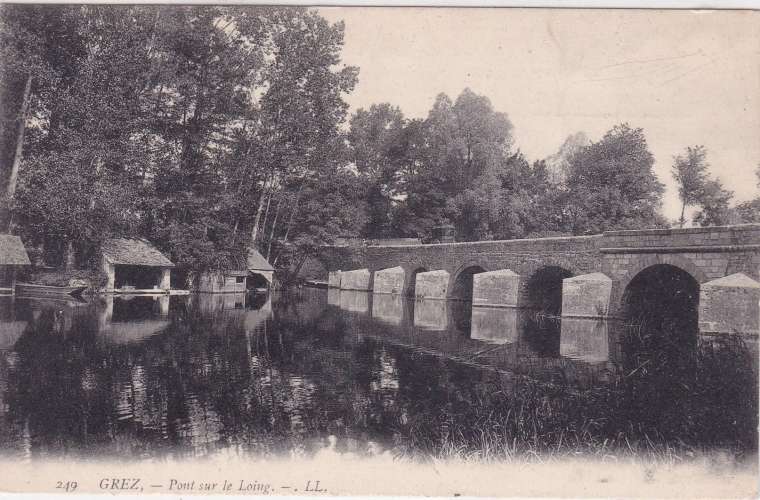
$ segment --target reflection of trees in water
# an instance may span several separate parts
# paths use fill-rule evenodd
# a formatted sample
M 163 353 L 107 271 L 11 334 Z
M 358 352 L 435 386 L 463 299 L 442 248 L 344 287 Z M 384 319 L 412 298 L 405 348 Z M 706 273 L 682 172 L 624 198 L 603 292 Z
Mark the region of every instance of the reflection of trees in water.
M 667 363 L 649 363 L 611 385 L 580 389 L 558 379 L 546 384 L 518 376 L 508 376 L 365 337 L 366 327 L 353 312 L 346 314 L 303 295 L 275 304 L 276 322 L 266 321 L 247 331 L 244 310 L 201 311 L 174 306 L 169 329 L 138 344 L 116 345 L 97 340 L 95 319 L 84 315 L 75 321 L 75 333 L 64 337 L 51 334 L 53 314 L 45 311 L 16 345 L 18 361 L 7 370 L 9 419 L 15 423 L 29 421 L 36 453 L 70 452 L 119 454 L 124 456 L 207 455 L 226 448 L 253 455 L 314 454 L 333 436 L 339 436 L 337 450 L 363 453 L 367 441 L 380 442 L 399 453 L 436 455 L 477 453 L 494 457 L 562 452 L 616 453 L 631 447 L 639 453 L 650 447 L 681 452 L 704 446 L 726 445 L 741 451 L 756 450 L 757 400 L 750 359 L 740 342 L 702 346 L 695 354 L 691 371 L 667 372 Z

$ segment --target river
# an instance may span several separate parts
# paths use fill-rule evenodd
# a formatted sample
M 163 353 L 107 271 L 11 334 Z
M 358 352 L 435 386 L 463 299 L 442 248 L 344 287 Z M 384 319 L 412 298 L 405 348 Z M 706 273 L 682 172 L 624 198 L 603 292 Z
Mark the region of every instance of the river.
M 563 455 L 604 457 L 625 455 L 685 458 L 718 450 L 738 459 L 754 456 L 757 449 L 757 351 L 740 339 L 686 340 L 676 336 L 655 335 L 608 321 L 556 318 L 533 311 L 472 307 L 468 302 L 414 301 L 394 296 L 332 290 L 301 289 L 267 295 L 222 295 L 93 297 L 84 302 L 0 297 L 0 457 L 24 460 L 56 457 L 120 459 L 273 456 L 312 457 L 327 451 L 355 456 L 524 458 Z

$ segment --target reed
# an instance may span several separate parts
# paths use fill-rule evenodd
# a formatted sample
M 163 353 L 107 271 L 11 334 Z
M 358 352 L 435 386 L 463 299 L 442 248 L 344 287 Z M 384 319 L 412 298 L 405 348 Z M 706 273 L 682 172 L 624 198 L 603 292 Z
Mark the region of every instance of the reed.
M 473 395 L 443 406 L 432 413 L 419 410 L 406 424 L 396 428 L 399 455 L 421 459 L 449 459 L 539 462 L 570 457 L 582 457 L 614 461 L 634 459 L 661 464 L 698 460 L 742 461 L 757 453 L 757 382 L 750 351 L 740 337 L 730 336 L 710 342 L 700 342 L 698 348 L 681 352 L 682 358 L 674 361 L 666 349 L 654 350 L 663 340 L 653 341 L 643 328 L 635 328 L 628 339 L 629 362 L 615 382 L 606 386 L 579 391 L 566 385 L 551 385 L 527 379 L 509 383 L 494 383 Z

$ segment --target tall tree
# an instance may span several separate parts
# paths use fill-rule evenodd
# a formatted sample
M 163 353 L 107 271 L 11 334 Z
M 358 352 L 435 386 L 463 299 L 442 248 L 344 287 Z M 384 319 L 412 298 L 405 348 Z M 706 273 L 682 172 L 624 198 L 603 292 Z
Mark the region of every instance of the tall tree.
M 545 162 L 535 162 L 532 166 L 520 151 L 506 159 L 496 168 L 491 169 L 479 177 L 473 186 L 452 200 L 448 207 L 452 219 L 456 221 L 457 235 L 462 240 L 510 239 L 561 233 L 561 216 L 556 199 L 556 190 L 549 179 Z
M 456 209 L 456 196 L 471 197 L 464 192 L 474 187 L 476 180 L 487 172 L 497 170 L 509 155 L 512 144 L 512 125 L 506 114 L 494 110 L 488 98 L 477 94 L 466 88 L 453 103 L 445 94 L 438 95 L 433 106 L 424 122 L 412 122 L 407 126 L 405 163 L 411 174 L 404 179 L 403 195 L 405 200 L 396 212 L 397 225 L 406 235 L 427 237 L 434 225 L 452 221 L 461 226 L 468 217 L 465 213 Z M 464 202 L 458 205 L 463 208 L 468 204 Z
M 730 207 L 730 203 L 733 196 L 733 192 L 725 189 L 719 179 L 707 179 L 697 195 L 696 200 L 701 209 L 694 215 L 694 222 L 700 226 L 711 226 L 728 224 L 734 222 L 734 212 Z
M 397 229 L 392 227 L 392 215 L 394 203 L 401 194 L 403 188 L 404 164 L 406 157 L 406 150 L 403 138 L 405 123 L 403 115 L 399 109 L 386 103 L 372 105 L 369 110 L 360 109 L 351 117 L 348 137 L 351 147 L 351 159 L 365 183 L 369 219 L 364 234 L 369 237 L 388 237 L 397 233 Z
M 258 211 L 251 230 L 251 245 L 255 245 L 259 235 L 265 235 L 266 243 L 260 247 L 265 250 L 273 239 L 291 240 L 298 235 L 297 219 L 304 216 L 303 205 L 306 187 L 315 179 L 325 181 L 345 166 L 347 160 L 346 137 L 341 128 L 346 119 L 348 106 L 343 97 L 352 91 L 357 80 L 357 68 L 350 66 L 340 66 L 344 32 L 344 23 L 331 24 L 314 11 L 302 9 L 277 10 L 273 18 L 275 22 L 271 39 L 272 55 L 263 73 L 265 90 L 259 102 L 260 119 L 255 131 L 261 145 L 259 160 L 267 172 L 264 185 L 258 200 Z M 271 217 L 261 211 L 276 192 L 278 199 L 286 202 L 274 204 Z M 260 218 L 264 230 L 259 233 L 256 222 Z M 267 203 L 263 203 L 263 196 L 267 196 Z
M 567 196 L 565 212 L 567 224 L 574 234 L 589 234 L 615 229 L 637 229 L 664 225 L 664 221 L 659 212 L 663 188 L 653 171 L 654 158 L 648 149 L 643 130 L 639 128 L 632 128 L 627 124 L 621 124 L 608 131 L 600 141 L 594 142 L 579 151 L 572 157 L 567 183 Z
M 589 140 L 584 132 L 578 132 L 568 136 L 560 147 L 557 152 L 546 158 L 545 161 L 547 167 L 549 180 L 555 185 L 563 185 L 566 181 L 572 156 L 581 149 L 589 144 Z
M 134 211 L 130 209 L 144 157 L 142 145 L 134 141 L 142 118 L 137 96 L 145 90 L 150 64 L 146 57 L 146 40 L 149 36 L 145 8 L 84 6 L 49 6 L 41 10 L 29 10 L 27 26 L 36 30 L 42 43 L 35 47 L 46 71 L 36 77 L 29 108 L 35 124 L 29 131 L 24 161 L 19 170 L 19 184 L 15 210 L 21 231 L 32 244 L 43 243 L 55 254 L 65 253 L 64 264 L 73 265 L 75 253 L 83 262 L 91 258 L 98 241 L 112 233 L 128 231 Z
M 33 89 L 52 76 L 42 47 L 46 46 L 50 37 L 54 36 L 45 25 L 50 17 L 45 9 L 38 6 L 26 6 L 3 4 L 0 8 L 0 60 L 4 61 L 0 78 L 0 126 L 0 231 L 10 231 L 12 205 L 18 181 L 18 173 L 21 163 L 25 135 L 30 114 L 30 101 L 34 97 Z
M 751 200 L 737 205 L 736 210 L 741 222 L 750 223 L 760 223 L 760 195 Z M 755 171 L 757 179 L 757 187 L 760 188 L 760 165 L 759 163 Z
M 265 235 L 260 247 L 272 249 L 274 240 L 293 238 L 306 183 L 313 178 L 326 180 L 347 161 L 345 138 L 340 128 L 348 108 L 343 98 L 356 82 L 356 68 L 339 66 L 344 26 L 331 24 L 309 9 L 223 6 L 86 6 L 15 6 L 4 15 L 0 42 L 7 66 L 26 71 L 38 64 L 29 98 L 30 125 L 25 141 L 27 148 L 20 169 L 15 211 L 21 232 L 31 244 L 44 243 L 55 254 L 70 250 L 86 260 L 102 239 L 114 234 L 137 234 L 151 238 L 171 254 L 180 267 L 197 270 L 238 264 L 250 242 L 244 233 Z M 9 177 L 3 169 L 4 190 Z
M 678 185 L 679 197 L 682 203 L 682 207 L 679 221 L 680 227 L 683 227 L 686 221 L 685 214 L 686 207 L 694 204 L 699 201 L 700 194 L 704 191 L 707 178 L 707 169 L 709 166 L 706 159 L 706 150 L 703 146 L 699 146 L 687 147 L 685 155 L 674 156 L 673 161 L 672 174 Z

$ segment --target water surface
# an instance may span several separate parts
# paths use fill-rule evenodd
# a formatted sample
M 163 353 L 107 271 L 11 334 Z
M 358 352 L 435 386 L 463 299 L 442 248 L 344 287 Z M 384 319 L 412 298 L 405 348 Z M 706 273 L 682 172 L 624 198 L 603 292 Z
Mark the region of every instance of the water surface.
M 79 458 L 105 457 L 123 459 L 216 456 L 319 456 L 324 453 L 421 457 L 461 455 L 496 459 L 561 454 L 606 455 L 654 453 L 686 457 L 705 450 L 725 450 L 738 457 L 755 454 L 757 446 L 757 396 L 756 357 L 740 338 L 691 343 L 660 335 L 649 335 L 606 321 L 550 317 L 538 311 L 473 307 L 468 302 L 407 300 L 397 296 L 330 290 L 301 289 L 269 296 L 222 295 L 99 297 L 86 302 L 0 298 L 0 455 L 24 460 L 63 456 Z

